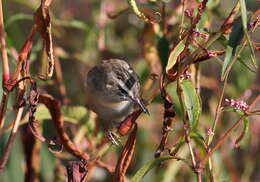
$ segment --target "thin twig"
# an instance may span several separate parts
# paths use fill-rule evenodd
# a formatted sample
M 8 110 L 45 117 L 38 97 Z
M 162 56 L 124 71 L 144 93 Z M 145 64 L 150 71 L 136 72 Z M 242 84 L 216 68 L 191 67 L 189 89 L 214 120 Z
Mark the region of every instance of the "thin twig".
M 8 160 L 11 150 L 15 137 L 16 136 L 20 121 L 22 116 L 23 110 L 24 108 L 22 107 L 18 109 L 16 117 L 13 128 L 10 135 L 8 139 L 8 141 L 5 147 L 4 148 L 3 156 L 2 157 L 0 161 L 0 173 L 2 172 Z
M 0 135 L 1 137 L 1 132 L 3 125 L 4 127 L 5 114 L 8 101 L 8 97 L 9 93 L 4 91 L 2 97 L 0 108 Z
M 6 83 L 8 82 L 10 78 L 10 74 L 8 60 L 7 52 L 6 47 L 5 34 L 3 17 L 2 0 L 0 2 L 0 38 L 1 48 L 2 66 L 2 72 L 3 88 L 4 88 Z M 3 127 L 4 123 L 6 108 L 9 94 L 8 93 L 4 91 L 2 97 L 0 108 L 0 131 L 2 127 Z
M 251 111 L 256 105 L 259 101 L 260 99 L 260 94 L 259 94 L 250 105 L 248 110 L 251 112 Z
M 7 52 L 6 48 L 5 33 L 4 27 L 3 14 L 2 4 L 2 0 L 0 2 L 0 35 L 1 49 L 1 53 L 3 64 L 3 84 L 4 86 L 6 82 L 9 81 L 10 77 L 10 73 L 9 68 Z
M 58 57 L 56 57 L 55 62 L 57 64 L 54 64 L 55 70 L 54 68 L 56 78 L 58 85 L 59 91 L 62 97 L 62 103 L 64 104 L 68 104 L 69 100 L 69 98 L 67 96 L 66 88 L 63 80 L 63 76 L 60 60 Z
M 223 101 L 225 89 L 227 84 L 227 80 L 228 76 L 227 76 L 224 81 L 222 89 L 220 96 L 220 100 L 219 98 L 218 103 L 216 110 L 214 120 L 212 125 L 212 129 L 211 127 L 213 133 L 215 132 L 216 126 L 220 118 L 222 101 Z M 212 135 L 208 135 L 207 145 L 210 145 L 211 141 L 212 142 L 214 135 L 214 134 Z

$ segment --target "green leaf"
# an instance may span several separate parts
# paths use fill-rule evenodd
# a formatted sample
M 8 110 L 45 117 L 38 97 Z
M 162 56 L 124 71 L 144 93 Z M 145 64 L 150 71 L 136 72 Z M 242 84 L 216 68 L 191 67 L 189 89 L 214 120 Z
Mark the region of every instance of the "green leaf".
M 32 21 L 33 20 L 33 16 L 30 14 L 20 13 L 16 13 L 18 14 L 15 14 L 8 18 L 6 22 L 6 26 L 5 24 L 6 28 L 7 28 L 11 25 L 17 21 L 22 20 L 28 20 Z
M 171 52 L 168 60 L 168 62 L 166 68 L 166 72 L 167 72 L 176 64 L 177 60 L 178 57 L 183 50 L 184 50 L 185 46 L 183 39 L 182 42 L 181 40 Z
M 78 124 L 79 123 L 88 120 L 88 112 L 86 108 L 82 106 L 63 106 L 61 109 L 62 113 L 64 117 L 64 120 L 70 122 Z M 51 119 L 51 116 L 48 110 L 43 104 L 39 104 L 38 108 L 37 106 L 37 111 L 35 115 L 37 120 L 44 120 Z M 27 119 L 28 117 L 29 116 L 24 117 Z
M 35 116 L 37 120 L 44 120 L 51 119 L 51 116 L 48 110 L 43 104 L 39 104 L 38 108 L 37 106 L 37 112 L 36 110 Z
M 238 145 L 245 136 L 247 134 L 249 127 L 249 121 L 248 117 L 245 117 L 244 121 L 243 119 L 243 130 L 239 137 L 236 139 L 235 144 Z
M 243 27 L 242 26 L 242 21 L 240 17 L 239 19 L 235 20 L 235 21 L 232 27 L 232 31 L 229 38 L 228 45 L 226 51 L 224 62 L 222 68 L 221 79 L 224 80 L 224 79 L 227 75 L 227 74 L 231 69 L 232 66 L 236 60 L 237 59 L 232 59 L 235 54 L 237 46 L 239 45 L 244 35 Z
M 167 64 L 169 55 L 169 46 L 170 46 L 169 42 L 166 37 L 162 36 L 164 37 L 160 37 L 157 44 L 157 48 L 160 59 L 163 66 L 163 68 L 165 68 Z
M 196 92 L 196 91 L 191 81 L 189 80 L 183 80 L 180 82 L 180 86 L 182 90 L 184 107 L 185 113 L 189 114 L 188 115 L 189 124 L 191 128 L 191 129 L 195 129 L 197 125 L 201 112 L 201 102 L 200 98 Z
M 164 157 L 157 158 L 147 163 L 135 173 L 135 175 L 131 178 L 130 182 L 140 182 L 145 175 L 153 168 L 162 162 L 166 160 L 174 159 L 174 157 L 172 157 L 166 156 L 168 157 L 162 156 Z
M 256 73 L 256 70 L 252 68 L 244 62 L 244 61 L 240 56 L 238 59 L 239 63 L 240 63 L 246 68 L 253 73 Z
M 245 0 L 238 0 L 240 1 L 241 9 L 240 7 L 241 12 L 242 22 L 243 28 L 245 35 L 246 38 L 249 45 L 251 54 L 250 56 L 252 63 L 255 68 L 256 69 L 257 69 L 256 58 L 253 45 L 250 38 L 249 34 L 247 30 L 247 21 L 248 23 L 247 16 L 247 12 Z
M 227 72 L 229 69 L 232 69 L 230 68 L 232 64 L 231 65 L 232 61 L 232 58 L 231 60 L 233 53 L 233 48 L 229 46 L 228 46 L 226 50 L 226 52 L 224 62 L 222 67 L 221 80 L 224 80 L 225 76 L 226 78 Z
M 76 123 L 84 122 L 84 121 L 88 120 L 89 113 L 88 112 L 86 108 L 82 106 L 63 106 L 62 108 L 62 112 L 64 116 L 64 119 L 71 122 Z
M 172 161 L 174 160 L 170 161 L 169 162 L 166 169 L 165 168 L 162 177 L 163 178 L 159 181 L 162 182 L 172 182 L 176 181 L 177 176 L 183 168 L 184 167 L 183 163 L 182 163 L 178 161 Z M 179 154 L 181 158 L 187 159 L 189 155 L 189 152 L 188 147 L 183 147 L 179 150 L 178 151 L 178 156 Z

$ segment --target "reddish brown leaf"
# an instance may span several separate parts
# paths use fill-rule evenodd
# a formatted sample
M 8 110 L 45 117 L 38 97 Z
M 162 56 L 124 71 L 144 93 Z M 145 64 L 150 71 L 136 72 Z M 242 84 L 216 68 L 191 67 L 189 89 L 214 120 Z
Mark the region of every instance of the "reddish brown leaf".
M 231 28 L 233 24 L 238 12 L 239 12 L 240 5 L 238 2 L 235 7 L 232 10 L 228 17 L 229 18 L 226 18 L 224 23 L 223 23 L 221 27 L 221 31 L 225 34 L 230 34 L 231 32 Z
M 39 182 L 39 178 L 40 172 L 39 174 L 40 168 L 40 164 L 39 166 L 40 161 L 40 157 L 41 143 L 36 141 L 36 139 L 30 131 L 26 124 L 22 128 L 22 133 L 21 138 L 22 136 L 23 147 L 25 158 L 25 176 L 24 181 L 27 182 Z
M 128 117 L 125 121 L 121 123 L 119 128 L 118 131 L 122 136 L 123 134 L 123 136 L 128 134 L 128 133 L 132 128 L 136 120 L 140 115 L 142 112 L 143 111 L 139 110 L 135 112 Z
M 36 120 L 35 115 L 35 114 L 37 110 L 37 105 L 39 101 L 39 94 L 37 90 L 36 82 L 32 81 L 31 82 L 31 88 L 29 94 L 29 121 L 28 125 L 33 135 L 41 141 L 46 143 L 51 146 L 59 146 L 57 147 L 59 148 L 54 151 L 53 149 L 53 152 L 60 152 L 62 151 L 62 146 L 60 146 L 60 144 L 53 140 L 46 139 L 41 133 L 38 128 L 40 127 L 39 124 L 38 120 Z
M 136 137 L 138 126 L 137 128 L 137 123 L 135 123 L 135 126 L 129 137 L 125 146 L 121 154 L 116 166 L 115 172 L 113 176 L 113 182 L 124 182 L 125 180 L 125 174 L 129 166 L 132 159 L 134 150 L 135 148 L 136 141 Z
M 66 166 L 67 172 L 68 182 L 83 182 L 86 175 L 87 174 L 86 161 L 70 161 Z
M 48 62 L 47 71 L 46 75 L 41 75 L 40 77 L 44 79 L 48 79 L 52 76 L 54 67 L 54 58 L 53 47 L 51 29 L 51 21 L 49 11 L 49 6 L 45 5 L 45 4 L 42 0 L 42 4 L 41 5 L 37 10 L 34 15 L 34 21 L 37 28 L 37 30 L 40 34 L 42 38 L 44 41 L 45 50 L 48 57 Z
M 160 75 L 162 70 L 162 68 L 160 60 L 157 49 L 156 35 L 154 29 L 154 25 L 150 24 L 147 24 L 146 23 L 143 37 L 144 41 L 144 57 L 145 59 L 148 63 L 150 67 L 152 75 L 153 74 Z
M 39 96 L 39 103 L 43 103 L 48 109 L 54 122 L 54 124 L 57 130 L 60 139 L 65 148 L 66 149 L 73 155 L 83 159 L 87 160 L 89 159 L 89 155 L 86 153 L 81 152 L 71 140 L 65 131 L 64 124 L 64 120 L 63 116 L 61 112 L 61 106 L 60 102 L 48 94 L 42 94 L 40 95 Z

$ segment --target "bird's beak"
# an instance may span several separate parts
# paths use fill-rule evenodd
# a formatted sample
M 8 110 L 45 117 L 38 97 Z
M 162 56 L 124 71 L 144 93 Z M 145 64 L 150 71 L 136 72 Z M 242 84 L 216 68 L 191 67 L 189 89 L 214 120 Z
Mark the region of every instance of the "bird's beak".
M 138 98 L 134 100 L 140 107 L 144 113 L 150 115 L 148 110 L 143 102 L 144 101 L 142 101 Z

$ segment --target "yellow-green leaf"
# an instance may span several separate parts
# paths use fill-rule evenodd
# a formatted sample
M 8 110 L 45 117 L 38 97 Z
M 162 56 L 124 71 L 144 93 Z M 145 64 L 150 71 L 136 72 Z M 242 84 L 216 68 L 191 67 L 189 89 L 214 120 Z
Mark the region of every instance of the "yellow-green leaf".
M 189 114 L 188 115 L 189 124 L 191 129 L 195 129 L 197 125 L 201 112 L 201 101 L 199 96 L 196 92 L 195 88 L 190 80 L 183 80 L 180 82 L 180 86 L 182 90 L 183 103 L 184 107 L 185 113 Z
M 167 72 L 176 64 L 177 60 L 178 57 L 183 50 L 184 50 L 185 46 L 183 39 L 182 42 L 181 40 L 171 52 L 168 60 L 168 62 L 166 68 L 166 72 Z

